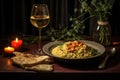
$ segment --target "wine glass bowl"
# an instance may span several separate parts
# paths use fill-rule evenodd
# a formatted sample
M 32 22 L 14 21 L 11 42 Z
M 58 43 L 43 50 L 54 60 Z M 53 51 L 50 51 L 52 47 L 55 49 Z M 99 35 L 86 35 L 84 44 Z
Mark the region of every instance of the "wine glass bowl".
M 49 16 L 43 16 L 45 17 L 41 16 L 32 16 L 31 15 L 30 20 L 32 24 L 33 25 L 39 29 L 40 27 L 40 29 L 46 27 L 49 23 L 50 19 Z
M 37 28 L 38 28 L 39 32 L 39 42 L 38 51 L 37 49 L 36 53 L 41 53 L 42 52 L 41 47 L 41 29 L 45 27 L 49 24 L 50 20 L 49 12 L 47 4 L 33 4 L 30 17 L 30 21 L 33 26 Z

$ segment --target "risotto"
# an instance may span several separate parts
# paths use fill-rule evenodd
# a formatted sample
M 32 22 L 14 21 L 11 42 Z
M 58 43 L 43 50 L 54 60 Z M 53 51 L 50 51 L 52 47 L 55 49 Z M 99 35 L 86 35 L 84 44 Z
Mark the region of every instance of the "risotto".
M 97 50 L 94 49 L 88 46 L 83 42 L 77 41 L 69 41 L 67 42 L 66 42 L 53 48 L 52 50 L 52 54 L 57 57 L 59 57 L 67 59 L 77 59 L 90 57 L 95 55 L 98 54 Z

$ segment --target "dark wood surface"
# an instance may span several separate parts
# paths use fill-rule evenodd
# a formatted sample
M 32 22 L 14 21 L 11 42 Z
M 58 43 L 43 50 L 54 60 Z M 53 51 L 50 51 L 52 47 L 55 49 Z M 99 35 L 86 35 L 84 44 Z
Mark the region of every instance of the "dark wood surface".
M 73 75 L 77 77 L 76 73 L 77 74 L 81 74 L 85 73 L 87 74 L 91 73 L 89 74 L 94 73 L 92 74 L 96 73 L 94 74 L 99 73 L 120 73 L 120 44 L 118 42 L 116 43 L 117 40 L 115 40 L 114 45 L 112 45 L 108 47 L 106 47 L 106 50 L 108 50 L 112 47 L 115 47 L 117 51 L 116 51 L 115 55 L 110 57 L 107 62 L 106 67 L 106 68 L 100 70 L 99 68 L 98 70 L 98 66 L 101 61 L 102 63 L 102 61 L 104 58 L 104 56 L 102 57 L 100 62 L 97 62 L 97 65 L 94 65 L 96 66 L 90 64 L 82 66 L 83 67 L 76 65 L 74 65 L 74 63 L 69 65 L 65 64 L 62 64 L 58 62 L 54 61 L 54 60 L 53 58 L 54 71 L 47 74 L 49 77 L 52 77 L 55 73 L 57 78 L 58 75 L 60 78 L 59 74 L 62 74 L 64 77 L 64 73 L 67 76 L 66 74 L 70 74 L 69 75 L 71 74 L 72 77 Z M 13 65 L 11 59 L 9 59 L 13 56 L 7 56 L 3 54 L 5 54 L 3 50 L 3 49 L 5 45 L 3 47 L 2 43 L 3 44 L 1 41 L 0 58 L 0 72 L 1 74 L 8 73 L 6 74 L 10 73 L 14 74 L 14 73 L 18 74 L 20 73 L 28 75 L 26 74 L 28 74 L 32 76 L 37 74 L 35 73 L 38 73 L 38 72 L 32 71 L 28 71 L 21 68 L 17 66 Z M 36 47 L 37 45 L 35 44 L 33 44 L 27 47 L 23 48 L 22 48 L 21 52 L 29 53 L 30 52 L 36 49 L 38 47 Z M 45 74 L 46 76 L 46 73 L 42 72 L 39 72 L 40 75 L 41 74 Z M 50 75 L 52 74 L 52 76 L 49 76 Z M 45 42 L 44 44 L 46 44 Z M 96 60 L 95 63 L 96 64 Z

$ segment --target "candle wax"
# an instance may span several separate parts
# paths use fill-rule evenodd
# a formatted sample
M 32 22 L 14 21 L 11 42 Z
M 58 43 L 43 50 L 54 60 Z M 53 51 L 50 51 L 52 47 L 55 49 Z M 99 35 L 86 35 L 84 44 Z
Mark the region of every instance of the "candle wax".
M 17 37 L 15 41 L 14 39 L 11 43 L 11 46 L 15 48 L 16 49 L 20 49 L 22 45 L 23 41 L 22 40 L 18 40 Z
M 14 52 L 14 48 L 12 47 L 5 47 L 4 50 L 5 53 L 13 53 Z

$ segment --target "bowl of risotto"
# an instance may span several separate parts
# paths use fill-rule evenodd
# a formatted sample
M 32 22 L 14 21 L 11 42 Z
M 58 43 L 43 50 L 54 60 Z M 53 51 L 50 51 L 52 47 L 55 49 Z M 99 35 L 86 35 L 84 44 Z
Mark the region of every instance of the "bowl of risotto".
M 48 55 L 52 57 L 56 60 L 67 62 L 72 63 L 72 62 L 76 62 L 76 61 L 78 62 L 92 59 L 97 58 L 103 55 L 105 51 L 105 50 L 104 46 L 96 42 L 87 40 L 76 40 L 72 41 L 65 41 L 67 42 L 62 41 L 58 41 L 50 42 L 44 45 L 43 48 L 43 52 Z

